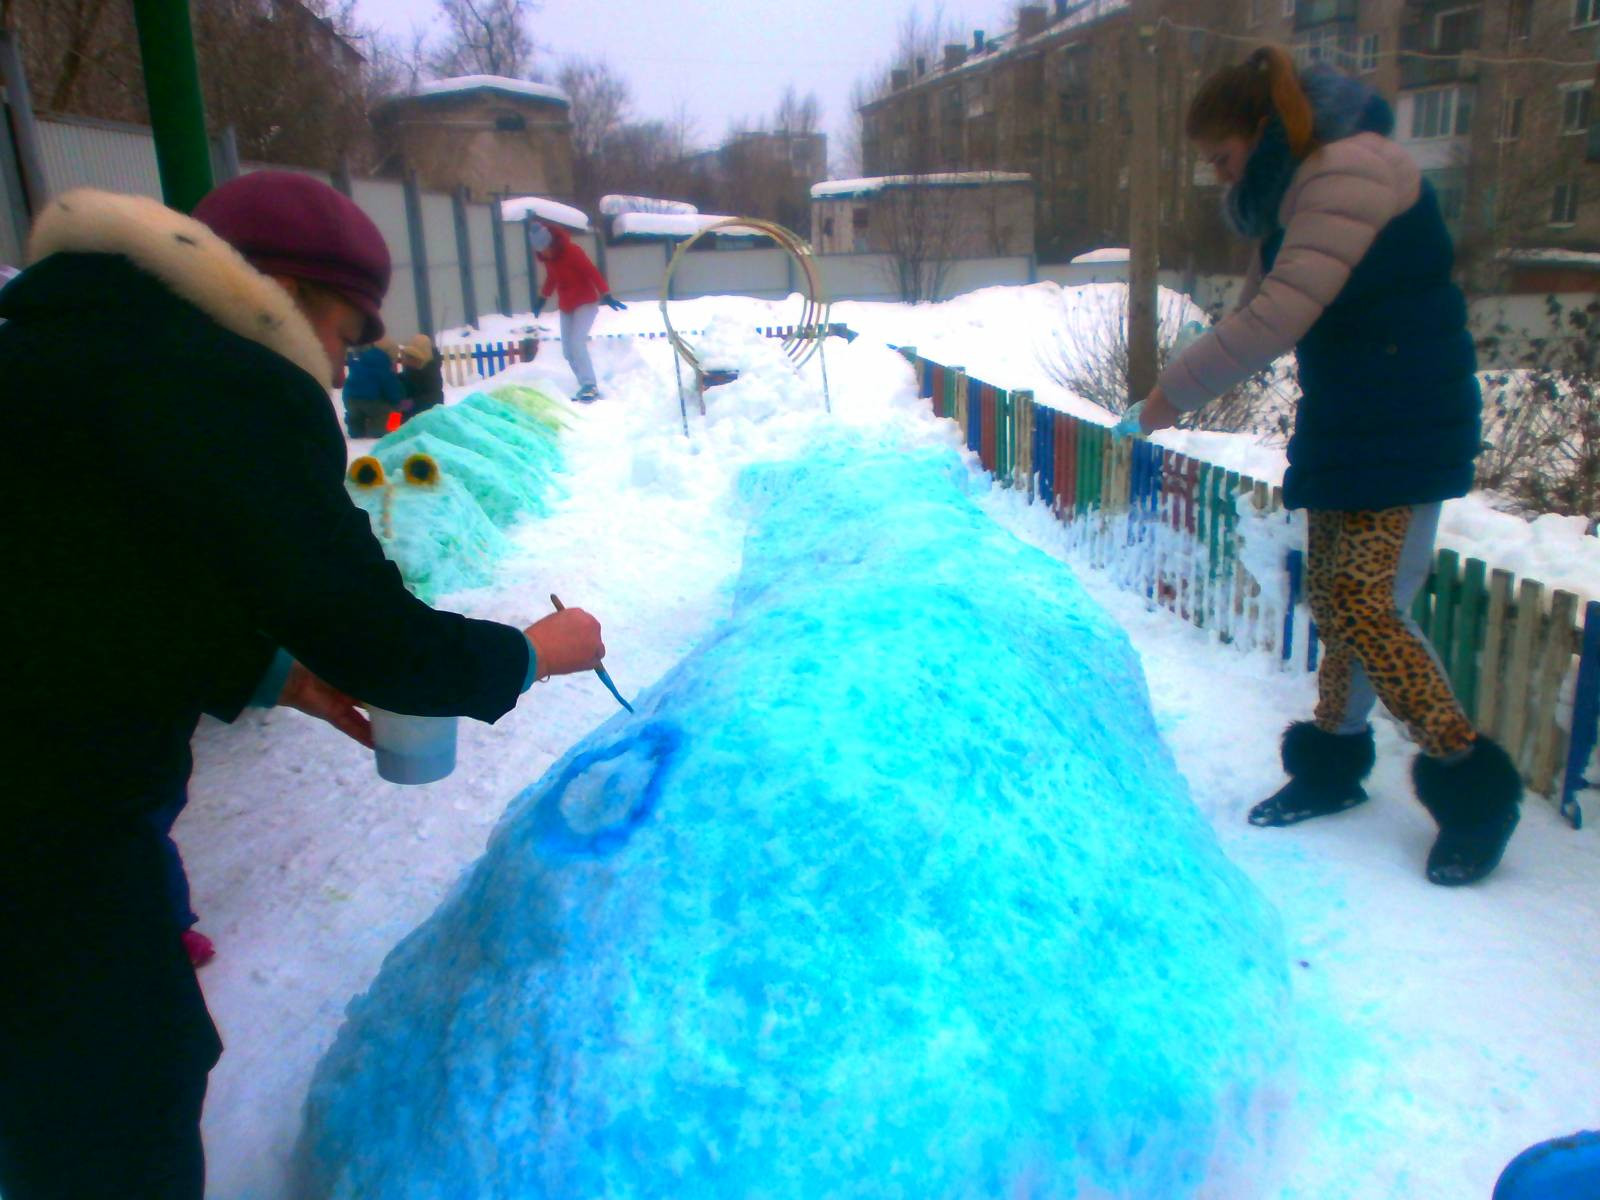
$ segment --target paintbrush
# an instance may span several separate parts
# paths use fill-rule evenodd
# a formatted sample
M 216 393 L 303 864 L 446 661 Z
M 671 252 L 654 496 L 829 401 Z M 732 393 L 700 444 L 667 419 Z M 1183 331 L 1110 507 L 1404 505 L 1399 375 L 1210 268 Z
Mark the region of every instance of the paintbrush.
M 602 665 L 594 669 L 595 673 L 621 706 L 631 713 L 635 712 L 632 705 L 623 698 L 607 671 Z M 556 595 L 551 594 L 550 601 L 557 612 L 564 611 L 564 606 Z

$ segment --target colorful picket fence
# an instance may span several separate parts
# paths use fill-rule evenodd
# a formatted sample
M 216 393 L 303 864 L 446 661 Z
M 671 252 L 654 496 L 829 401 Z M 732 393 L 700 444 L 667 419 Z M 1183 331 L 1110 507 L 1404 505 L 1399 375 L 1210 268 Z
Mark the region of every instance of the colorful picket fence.
M 1315 670 L 1320 646 L 1302 597 L 1302 551 L 1286 547 L 1291 521 L 1278 487 L 1141 440 L 1112 438 L 1109 428 L 1035 403 L 1030 391 L 1001 389 L 901 346 L 935 414 L 954 421 L 983 466 L 996 480 L 1050 507 L 1093 566 L 1108 570 L 1117 582 L 1240 648 L 1270 652 L 1287 665 Z M 1461 702 L 1480 728 L 1509 748 L 1532 791 L 1557 797 L 1562 813 L 1575 828 L 1582 823 L 1579 799 L 1600 726 L 1600 601 L 1590 601 L 1580 616 L 1576 595 L 1441 549 L 1413 611 L 1448 672 Z
M 509 341 L 492 341 L 448 344 L 439 348 L 443 378 L 449 386 L 465 386 L 498 373 L 515 364 L 534 360 L 541 343 L 560 343 L 560 335 L 545 333 Z M 669 334 L 664 330 L 591 334 L 589 340 L 666 341 Z M 758 326 L 756 332 L 770 338 L 783 339 L 805 331 L 801 325 Z M 828 324 L 823 330 L 828 336 L 855 337 L 843 324 Z M 703 330 L 684 332 L 683 337 L 698 336 Z

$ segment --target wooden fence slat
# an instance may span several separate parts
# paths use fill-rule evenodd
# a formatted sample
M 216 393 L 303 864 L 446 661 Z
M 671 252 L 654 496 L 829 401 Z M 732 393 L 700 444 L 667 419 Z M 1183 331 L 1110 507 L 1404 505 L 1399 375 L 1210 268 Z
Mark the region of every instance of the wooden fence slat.
M 969 444 L 967 413 L 967 397 L 966 374 L 964 368 L 957 366 L 949 369 L 948 377 L 953 399 L 951 414 L 956 423 L 963 445 Z
M 1578 607 L 1577 596 L 1570 592 L 1556 588 L 1552 594 L 1551 609 L 1540 651 L 1533 701 L 1534 717 L 1532 758 L 1527 778 L 1534 791 L 1544 794 L 1551 791 L 1564 747 L 1565 735 L 1556 718 L 1562 685 L 1571 666 Z
M 1451 654 L 1453 649 L 1452 634 L 1459 595 L 1459 560 L 1456 551 L 1445 549 L 1439 551 L 1435 558 L 1434 569 L 1434 598 L 1432 622 L 1428 632 L 1435 651 L 1444 665 L 1447 675 L 1454 676 Z
M 1476 710 L 1476 723 L 1479 729 L 1498 740 L 1503 740 L 1501 727 L 1505 708 L 1501 701 L 1506 676 L 1507 630 L 1507 615 L 1512 611 L 1513 575 L 1509 570 L 1495 568 L 1490 573 L 1484 622 L 1484 635 Z
M 1482 670 L 1479 655 L 1483 634 L 1487 565 L 1482 559 L 1467 558 L 1462 573 L 1454 641 L 1452 680 L 1456 694 L 1465 712 L 1471 715 L 1477 707 L 1477 693 Z
M 1528 726 L 1528 705 L 1525 700 L 1530 695 L 1535 645 L 1542 619 L 1543 584 L 1524 578 L 1520 583 L 1514 615 L 1510 656 L 1505 677 L 1505 704 L 1503 745 L 1520 769 L 1525 762 L 1524 739 Z

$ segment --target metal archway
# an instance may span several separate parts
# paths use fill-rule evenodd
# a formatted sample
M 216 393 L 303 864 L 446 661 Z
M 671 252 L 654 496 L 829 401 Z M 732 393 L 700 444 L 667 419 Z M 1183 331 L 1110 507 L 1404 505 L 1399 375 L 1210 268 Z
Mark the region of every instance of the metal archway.
M 769 237 L 799 265 L 803 283 L 804 304 L 800 322 L 784 334 L 781 348 L 796 372 L 817 354 L 821 367 L 825 408 L 832 413 L 823 342 L 829 331 L 828 314 L 832 303 L 827 299 L 816 257 L 807 241 L 778 223 L 756 218 L 730 217 L 705 226 L 678 246 L 667 266 L 660 298 L 661 315 L 674 352 L 684 433 L 688 434 L 687 408 L 681 371 L 684 364 L 693 372 L 701 414 L 705 413 L 704 395 L 708 371 L 693 348 L 672 325 L 668 307 L 674 274 L 688 251 L 704 236 L 729 228 L 750 229 Z

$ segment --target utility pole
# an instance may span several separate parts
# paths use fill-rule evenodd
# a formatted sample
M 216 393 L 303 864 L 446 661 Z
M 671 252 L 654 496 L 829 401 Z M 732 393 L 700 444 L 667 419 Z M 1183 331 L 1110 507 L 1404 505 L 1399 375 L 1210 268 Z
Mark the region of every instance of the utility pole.
M 1131 132 L 1129 175 L 1128 376 L 1129 405 L 1143 399 L 1155 385 L 1157 374 L 1156 337 L 1159 199 L 1158 108 L 1154 0 L 1133 0 L 1131 8 L 1133 45 L 1130 86 Z
M 213 186 L 212 163 L 189 11 L 188 0 L 133 0 L 150 116 L 165 204 L 182 212 L 188 213 Z

